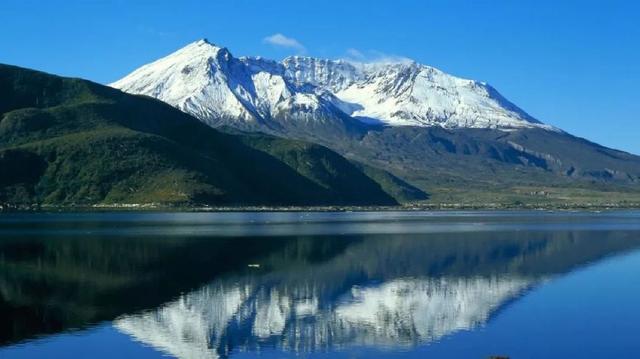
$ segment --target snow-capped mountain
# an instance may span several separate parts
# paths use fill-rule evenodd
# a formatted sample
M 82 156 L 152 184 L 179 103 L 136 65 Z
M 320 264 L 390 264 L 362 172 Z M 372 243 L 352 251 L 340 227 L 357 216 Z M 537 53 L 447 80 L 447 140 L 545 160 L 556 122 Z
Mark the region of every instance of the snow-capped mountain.
M 324 145 L 352 160 L 389 171 L 404 179 L 419 181 L 436 185 L 457 178 L 458 183 L 483 183 L 481 188 L 500 182 L 498 189 L 521 185 L 523 177 L 540 185 L 577 180 L 636 183 L 640 180 L 640 158 L 599 146 L 540 122 L 507 100 L 486 83 L 459 78 L 410 60 L 380 63 L 362 63 L 294 56 L 279 62 L 258 57 L 235 57 L 226 49 L 201 40 L 139 69 L 111 85 L 126 92 L 155 97 L 193 115 L 210 126 L 265 133 Z
M 333 104 L 338 101 L 329 93 L 319 88 L 304 86 L 297 86 L 285 78 L 285 69 L 282 64 L 261 58 L 234 58 L 227 49 L 216 46 L 204 40 L 199 40 L 164 58 L 142 67 L 123 79 L 110 85 L 130 93 L 147 95 L 157 98 L 193 115 L 213 127 L 225 125 L 242 129 L 278 132 L 284 127 L 303 127 L 309 122 L 330 124 L 337 122 L 352 120 Z
M 127 92 L 155 97 L 193 115 L 214 127 L 224 125 L 245 129 L 253 129 L 280 132 L 294 131 L 311 132 L 320 125 L 347 127 L 363 124 L 378 124 L 392 126 L 439 126 L 447 128 L 490 128 L 503 129 L 526 128 L 553 128 L 539 122 L 502 97 L 497 91 L 484 83 L 454 77 L 434 68 L 413 62 L 379 63 L 354 63 L 342 60 L 330 60 L 305 57 L 290 57 L 280 62 L 254 57 L 234 58 L 227 49 L 215 46 L 204 39 L 189 45 L 168 56 L 140 68 L 111 86 Z

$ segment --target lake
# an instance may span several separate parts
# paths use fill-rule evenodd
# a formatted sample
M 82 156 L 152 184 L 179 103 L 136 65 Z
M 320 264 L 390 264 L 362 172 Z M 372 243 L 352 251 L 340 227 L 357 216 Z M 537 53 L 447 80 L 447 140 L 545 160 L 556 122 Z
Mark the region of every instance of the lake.
M 138 357 L 221 358 L 387 358 L 488 358 L 495 355 L 516 358 L 635 358 L 640 351 L 640 211 L 586 212 L 348 212 L 216 213 L 120 213 L 0 214 L 0 358 Z

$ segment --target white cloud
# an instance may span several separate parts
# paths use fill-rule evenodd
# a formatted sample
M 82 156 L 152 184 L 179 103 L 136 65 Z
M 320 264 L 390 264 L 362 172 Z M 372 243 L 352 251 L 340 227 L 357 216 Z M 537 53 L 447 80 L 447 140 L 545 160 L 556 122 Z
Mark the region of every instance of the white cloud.
M 402 56 L 390 54 L 382 53 L 384 52 L 375 51 L 371 51 L 371 52 L 373 56 L 372 58 L 373 62 L 382 63 L 409 63 L 415 61 L 411 59 L 403 56 Z
M 293 49 L 300 53 L 306 52 L 306 48 L 300 42 L 293 38 L 288 37 L 280 33 L 276 33 L 263 39 L 263 42 L 275 46 Z
M 344 60 L 354 63 L 371 63 L 378 64 L 401 63 L 409 63 L 414 61 L 406 57 L 395 55 L 388 54 L 375 50 L 361 51 L 357 49 L 353 48 L 346 49 L 346 55 L 344 58 Z
M 348 58 L 357 59 L 364 59 L 365 57 L 365 55 L 360 51 L 354 48 L 350 48 L 346 50 L 346 53 Z

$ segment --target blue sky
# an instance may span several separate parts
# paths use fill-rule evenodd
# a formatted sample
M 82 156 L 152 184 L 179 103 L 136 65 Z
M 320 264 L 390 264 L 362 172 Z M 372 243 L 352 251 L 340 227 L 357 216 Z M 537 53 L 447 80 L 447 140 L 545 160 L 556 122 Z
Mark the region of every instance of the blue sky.
M 183 0 L 179 1 L 114 0 L 110 1 L 2 0 L 0 7 L 0 62 L 34 68 L 58 74 L 81 77 L 103 83 L 114 81 L 140 66 L 200 38 L 228 47 L 234 55 L 258 55 L 278 59 L 296 53 L 333 58 L 361 56 L 371 59 L 383 56 L 408 57 L 456 75 L 488 82 L 509 99 L 537 118 L 572 133 L 605 145 L 640 154 L 640 1 L 544 0 L 482 0 L 302 1 Z

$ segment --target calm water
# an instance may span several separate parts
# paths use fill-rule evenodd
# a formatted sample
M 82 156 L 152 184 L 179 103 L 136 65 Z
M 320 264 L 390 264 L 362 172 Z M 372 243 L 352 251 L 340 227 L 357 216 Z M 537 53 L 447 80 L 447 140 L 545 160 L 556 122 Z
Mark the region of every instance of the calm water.
M 192 214 L 187 213 L 21 214 L 0 214 L 0 358 L 139 357 L 224 358 L 281 357 L 340 358 L 487 358 L 495 354 L 517 358 L 637 358 L 640 354 L 640 212 L 570 213 L 530 212 L 388 212 L 382 213 L 246 213 Z

